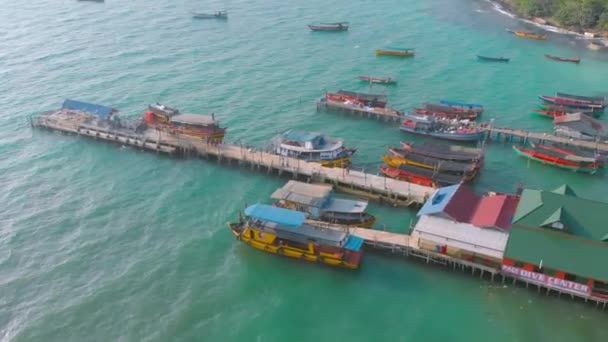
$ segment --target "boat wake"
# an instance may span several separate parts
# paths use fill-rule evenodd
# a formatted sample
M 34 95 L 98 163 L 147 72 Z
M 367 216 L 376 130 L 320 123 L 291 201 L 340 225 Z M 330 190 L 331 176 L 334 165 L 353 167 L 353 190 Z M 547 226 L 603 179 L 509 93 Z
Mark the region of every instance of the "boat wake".
M 504 9 L 502 5 L 494 1 L 490 0 L 485 0 L 492 5 L 493 9 L 502 14 L 512 18 L 517 19 L 517 16 L 508 11 Z

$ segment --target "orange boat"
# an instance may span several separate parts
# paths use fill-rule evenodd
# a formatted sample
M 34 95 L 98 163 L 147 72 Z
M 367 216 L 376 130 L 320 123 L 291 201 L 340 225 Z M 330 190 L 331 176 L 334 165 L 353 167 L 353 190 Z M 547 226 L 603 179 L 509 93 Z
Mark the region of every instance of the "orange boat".
M 546 40 L 548 36 L 544 35 L 539 35 L 534 33 L 523 31 L 517 31 L 509 30 L 507 29 L 508 32 L 512 33 L 517 36 L 523 38 L 537 40 Z
M 415 54 L 412 48 L 389 48 L 385 49 L 378 49 L 375 51 L 376 55 L 398 56 L 399 57 L 411 57 L 415 55 Z

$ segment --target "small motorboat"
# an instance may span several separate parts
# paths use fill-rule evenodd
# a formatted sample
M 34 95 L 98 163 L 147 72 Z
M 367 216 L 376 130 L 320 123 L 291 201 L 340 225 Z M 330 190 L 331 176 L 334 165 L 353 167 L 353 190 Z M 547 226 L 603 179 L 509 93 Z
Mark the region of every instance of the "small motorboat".
M 506 31 L 507 31 L 519 37 L 528 39 L 539 40 L 546 40 L 548 36 L 544 35 L 541 35 L 530 32 L 522 31 L 515 31 L 507 29 Z
M 391 77 L 385 78 L 378 78 L 367 76 L 363 76 L 359 75 L 361 76 L 356 76 L 360 79 L 367 82 L 372 83 L 389 85 L 393 85 L 397 83 L 397 80 L 390 78 Z
M 500 57 L 491 57 L 487 56 L 477 55 L 477 58 L 481 61 L 500 62 L 509 62 L 510 60 L 510 58 Z
M 313 31 L 328 31 L 332 32 L 343 31 L 347 31 L 349 27 L 349 23 L 347 22 L 338 22 L 336 23 L 322 23 L 317 25 L 313 25 L 313 24 L 307 26 Z
M 376 55 L 396 56 L 399 57 L 412 57 L 415 55 L 414 50 L 413 48 L 389 48 L 385 49 L 378 49 L 375 51 Z
M 569 62 L 573 63 L 578 64 L 582 61 L 581 60 L 580 58 L 566 58 L 555 56 L 548 54 L 544 54 L 545 58 L 557 61 L 564 62 Z
M 225 10 L 219 10 L 221 11 L 217 11 L 214 13 L 202 13 L 192 12 L 193 18 L 196 19 L 227 19 L 228 15 L 227 11 Z

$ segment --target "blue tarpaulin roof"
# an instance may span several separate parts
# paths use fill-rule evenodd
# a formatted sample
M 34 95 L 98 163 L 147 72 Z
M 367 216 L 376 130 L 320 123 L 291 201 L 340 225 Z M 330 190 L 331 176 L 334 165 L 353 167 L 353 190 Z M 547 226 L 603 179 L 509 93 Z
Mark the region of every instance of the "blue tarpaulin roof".
M 458 106 L 476 108 L 483 108 L 483 105 L 474 103 L 466 103 L 455 101 L 445 100 L 441 100 L 440 103 L 445 105 L 454 106 Z
M 350 235 L 344 247 L 344 248 L 350 250 L 355 251 L 359 251 L 364 241 L 362 238 L 356 236 Z
M 298 227 L 302 225 L 305 220 L 305 214 L 301 212 L 296 211 L 263 204 L 254 204 L 245 209 L 245 215 L 264 221 L 273 222 L 282 225 L 293 227 Z
M 438 189 L 425 203 L 422 207 L 417 214 L 417 216 L 431 215 L 443 212 L 445 208 L 452 198 L 460 186 L 460 184 L 456 184 Z
M 66 99 L 63 104 L 62 108 L 71 110 L 80 111 L 93 114 L 103 119 L 107 119 L 111 115 L 114 110 L 113 108 L 101 105 L 83 102 L 74 100 Z

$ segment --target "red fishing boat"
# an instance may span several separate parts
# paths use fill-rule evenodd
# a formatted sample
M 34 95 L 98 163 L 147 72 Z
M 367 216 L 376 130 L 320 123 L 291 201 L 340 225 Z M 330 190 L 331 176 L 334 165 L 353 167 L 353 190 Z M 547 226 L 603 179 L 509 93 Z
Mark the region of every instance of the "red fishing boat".
M 408 182 L 425 186 L 438 187 L 448 185 L 458 184 L 462 182 L 462 176 L 440 173 L 427 169 L 408 164 L 402 164 L 397 167 L 381 166 L 379 168 L 380 172 L 388 177 Z
M 550 118 L 553 118 L 565 115 L 567 114 L 566 112 L 554 110 L 542 110 L 538 109 L 532 111 L 531 114 L 537 115 Z
M 587 173 L 592 174 L 596 173 L 601 164 L 598 162 L 597 158 L 592 158 L 571 154 L 562 153 L 559 149 L 548 148 L 539 144 L 540 145 L 532 145 L 528 148 L 520 146 L 514 145 L 513 150 L 519 155 L 538 162 L 577 172 Z

